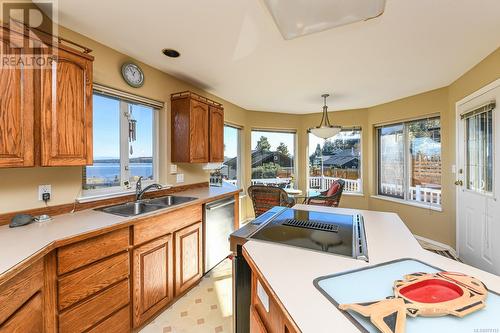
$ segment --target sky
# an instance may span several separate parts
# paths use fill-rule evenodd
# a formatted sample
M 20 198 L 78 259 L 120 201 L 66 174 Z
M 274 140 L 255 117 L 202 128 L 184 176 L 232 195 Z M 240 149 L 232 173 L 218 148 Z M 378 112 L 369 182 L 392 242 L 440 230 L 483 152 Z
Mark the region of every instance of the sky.
M 227 157 L 232 158 L 237 156 L 238 146 L 238 132 L 239 130 L 233 127 L 228 126 L 224 126 L 224 156 Z
M 99 95 L 93 95 L 93 111 L 94 159 L 111 158 L 119 158 L 120 154 L 120 102 L 115 99 Z M 152 147 L 153 113 L 151 108 L 138 105 L 132 105 L 132 112 L 133 117 L 137 122 L 137 140 L 132 143 L 133 149 L 133 154 L 129 157 L 148 157 L 152 156 Z
M 282 142 L 288 147 L 290 154 L 294 155 L 294 150 L 295 134 L 293 133 L 278 132 L 256 131 L 252 131 L 251 142 L 251 146 L 252 150 L 254 150 L 260 137 L 263 136 L 267 137 L 268 141 L 271 145 L 271 151 L 275 151 L 279 144 Z

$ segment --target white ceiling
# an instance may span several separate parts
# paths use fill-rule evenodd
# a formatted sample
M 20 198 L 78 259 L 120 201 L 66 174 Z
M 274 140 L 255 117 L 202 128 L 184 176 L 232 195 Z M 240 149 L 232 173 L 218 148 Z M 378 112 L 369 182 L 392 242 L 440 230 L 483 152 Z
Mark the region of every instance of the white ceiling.
M 282 37 L 262 0 L 151 0 L 147 1 L 127 0 L 59 0 L 59 20 L 61 24 L 174 76 L 187 80 L 208 91 L 249 110 L 295 113 L 320 112 L 322 103 L 320 95 L 325 92 L 333 93 L 329 100 L 330 110 L 336 110 L 367 107 L 448 85 L 500 46 L 500 0 L 387 0 L 386 11 L 381 17 L 286 41 Z M 164 48 L 176 48 L 182 55 L 177 59 L 166 58 L 160 51 Z

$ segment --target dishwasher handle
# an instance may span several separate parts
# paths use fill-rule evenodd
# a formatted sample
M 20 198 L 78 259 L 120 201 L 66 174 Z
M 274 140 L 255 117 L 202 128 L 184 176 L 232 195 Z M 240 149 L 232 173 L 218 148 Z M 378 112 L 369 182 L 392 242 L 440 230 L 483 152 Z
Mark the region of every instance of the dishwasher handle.
M 232 200 L 221 202 L 216 202 L 209 204 L 206 205 L 206 210 L 214 210 L 230 205 L 235 203 L 235 199 L 230 199 Z

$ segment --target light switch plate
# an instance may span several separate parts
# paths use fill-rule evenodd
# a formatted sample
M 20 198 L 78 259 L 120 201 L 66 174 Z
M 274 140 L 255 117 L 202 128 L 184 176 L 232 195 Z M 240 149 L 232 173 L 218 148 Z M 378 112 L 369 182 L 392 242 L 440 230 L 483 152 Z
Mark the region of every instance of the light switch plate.
M 173 164 L 171 164 L 170 167 L 170 173 L 172 174 L 176 174 L 177 172 L 177 165 Z
M 176 177 L 176 182 L 179 183 L 183 183 L 184 181 L 184 174 L 177 174 Z
M 39 201 L 43 201 L 43 199 L 42 197 L 44 193 L 48 193 L 51 197 L 51 185 L 39 185 L 38 192 L 38 199 Z

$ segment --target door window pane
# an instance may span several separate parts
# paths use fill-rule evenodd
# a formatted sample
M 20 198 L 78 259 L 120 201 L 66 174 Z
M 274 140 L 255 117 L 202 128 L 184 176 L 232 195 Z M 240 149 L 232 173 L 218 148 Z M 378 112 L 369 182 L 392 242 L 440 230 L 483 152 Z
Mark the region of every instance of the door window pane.
M 238 154 L 240 142 L 240 129 L 231 126 L 225 125 L 224 128 L 224 162 L 222 167 L 221 172 L 225 181 L 230 183 L 236 186 L 241 186 L 240 181 L 240 172 L 239 168 L 240 164 L 240 160 Z
M 437 204 L 440 197 L 441 189 L 441 149 L 440 122 L 439 118 L 434 118 L 410 122 L 407 124 L 408 130 L 409 149 L 408 153 L 409 185 L 407 199 L 420 202 L 429 202 Z
M 92 166 L 83 167 L 83 189 L 88 190 L 116 186 L 120 186 L 120 101 L 112 98 L 94 94 L 93 99 L 93 122 L 94 162 Z
M 131 183 L 135 183 L 141 175 L 144 180 L 154 180 L 153 159 L 153 150 L 154 130 L 153 126 L 154 112 L 152 108 L 140 105 L 130 104 L 129 107 L 130 113 L 129 122 L 135 121 L 135 136 L 133 133 L 129 133 L 129 167 L 130 174 L 129 179 Z
M 493 111 L 486 112 L 474 115 L 465 119 L 466 133 L 466 181 L 467 189 L 483 193 L 491 193 L 493 188 L 493 142 L 492 123 Z
M 252 155 L 251 159 L 252 179 L 252 184 L 272 184 L 281 186 L 285 186 L 290 184 L 294 175 L 295 133 L 252 130 Z
M 397 125 L 385 126 L 378 129 L 379 147 L 379 194 L 395 197 L 404 198 L 404 193 L 403 189 L 404 183 L 404 124 L 395 124 Z
M 327 190 L 335 179 L 343 179 L 345 182 L 344 192 L 350 192 L 357 193 L 362 192 L 361 181 L 361 130 L 357 129 L 355 130 L 343 130 L 335 136 L 326 140 L 317 137 L 310 133 L 309 138 L 309 189 L 320 190 Z

